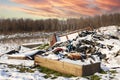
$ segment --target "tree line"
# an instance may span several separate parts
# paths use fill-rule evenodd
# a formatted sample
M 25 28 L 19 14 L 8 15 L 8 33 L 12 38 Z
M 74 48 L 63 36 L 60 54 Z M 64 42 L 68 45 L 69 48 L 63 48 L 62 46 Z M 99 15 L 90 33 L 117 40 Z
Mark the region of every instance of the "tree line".
M 43 31 L 47 32 L 58 31 L 65 31 L 70 30 L 68 31 L 75 30 L 76 30 L 84 28 L 90 26 L 93 28 L 98 28 L 104 26 L 115 25 L 120 26 L 120 13 L 116 13 L 112 14 L 105 14 L 97 16 L 91 17 L 84 17 L 77 19 L 73 18 L 65 19 L 67 20 L 51 19 L 42 19 L 38 20 L 26 19 L 20 18 L 22 19 L 0 19 L 0 33 L 9 33 L 24 32 L 30 32 Z

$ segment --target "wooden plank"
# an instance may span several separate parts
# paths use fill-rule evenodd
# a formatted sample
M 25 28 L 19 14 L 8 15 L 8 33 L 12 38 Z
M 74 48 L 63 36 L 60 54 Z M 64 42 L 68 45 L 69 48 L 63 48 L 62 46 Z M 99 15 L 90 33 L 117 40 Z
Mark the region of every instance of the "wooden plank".
M 40 43 L 26 43 L 21 45 L 25 47 L 32 48 L 37 47 L 45 43 L 41 42 L 38 42 Z
M 40 56 L 35 56 L 35 60 L 34 60 L 36 65 L 37 62 L 37 64 L 42 66 L 45 67 L 55 70 L 60 72 L 64 72 L 63 69 L 63 62 L 58 61 L 54 60 L 50 60 L 49 58 L 49 60 L 45 58 L 43 58 Z
M 95 64 L 83 65 L 83 69 L 82 72 L 83 70 L 83 75 L 91 75 L 95 73 L 96 72 L 100 72 L 101 68 L 100 67 L 100 63 L 93 63 Z
M 16 57 L 12 56 L 8 56 L 8 59 L 15 59 L 22 60 L 26 60 L 28 58 L 19 56 Z
M 82 76 L 82 66 L 81 65 L 77 65 L 65 62 L 64 63 L 64 72 L 68 74 L 71 74 L 77 76 Z
M 77 76 L 86 76 L 96 73 L 94 72 L 99 72 L 100 70 L 100 63 L 96 63 L 88 65 L 78 65 L 70 63 L 58 61 L 57 60 L 53 60 L 45 58 L 41 57 L 43 56 L 38 55 L 36 56 L 35 57 L 34 63 L 37 65 L 38 65 L 49 68 L 50 69 L 51 69 L 67 74 L 71 74 Z

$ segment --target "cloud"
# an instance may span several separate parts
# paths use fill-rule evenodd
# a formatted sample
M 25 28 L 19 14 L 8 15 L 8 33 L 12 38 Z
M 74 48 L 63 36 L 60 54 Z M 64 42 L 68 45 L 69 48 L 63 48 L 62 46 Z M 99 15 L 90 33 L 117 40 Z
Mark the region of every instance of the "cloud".
M 118 4 L 120 4 L 120 0 L 10 0 L 13 2 L 18 4 L 22 4 L 22 5 L 26 6 L 26 8 L 22 8 L 21 11 L 22 11 L 29 14 L 41 16 L 50 17 L 73 17 L 88 16 L 92 16 L 96 15 L 101 14 L 104 12 L 111 11 L 119 10 L 120 5 Z
M 118 10 L 119 9 L 120 11 L 120 0 L 95 0 L 96 3 L 101 10 L 112 11 Z

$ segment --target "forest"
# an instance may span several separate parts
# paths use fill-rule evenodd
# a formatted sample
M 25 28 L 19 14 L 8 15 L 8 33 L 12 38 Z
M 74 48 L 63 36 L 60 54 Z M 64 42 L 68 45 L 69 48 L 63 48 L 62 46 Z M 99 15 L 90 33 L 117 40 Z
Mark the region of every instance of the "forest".
M 37 20 L 27 19 L 20 18 L 22 19 L 0 19 L 0 34 L 14 33 L 23 32 L 35 32 L 42 31 L 46 32 L 61 31 L 71 31 L 75 30 L 82 29 L 89 26 L 95 29 L 96 28 L 100 28 L 98 27 L 113 25 L 120 26 L 120 13 L 112 13 L 114 14 L 109 14 L 97 15 L 93 17 L 82 17 L 75 19 L 77 18 L 70 18 L 65 20 L 55 19 L 41 19 Z

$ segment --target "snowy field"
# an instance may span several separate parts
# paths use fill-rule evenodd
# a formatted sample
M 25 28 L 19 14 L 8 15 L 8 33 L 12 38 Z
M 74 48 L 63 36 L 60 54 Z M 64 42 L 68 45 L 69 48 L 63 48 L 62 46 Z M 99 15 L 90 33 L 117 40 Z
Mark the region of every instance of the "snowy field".
M 101 34 L 112 35 L 117 36 L 119 39 L 119 40 L 113 40 L 113 39 L 101 41 L 100 43 L 105 44 L 113 45 L 114 47 L 111 51 L 108 49 L 100 49 L 101 52 L 107 55 L 107 58 L 110 58 L 107 61 L 107 62 L 103 60 L 102 62 L 101 60 L 101 67 L 103 71 L 104 72 L 98 73 L 93 74 L 100 78 L 100 80 L 120 80 L 120 33 L 120 28 L 119 28 L 115 26 L 109 26 L 107 27 L 103 27 L 96 31 Z M 15 67 L 11 67 L 10 65 L 16 65 L 14 66 L 20 65 L 21 67 L 21 65 L 26 67 L 29 68 L 33 66 L 34 66 L 34 61 L 30 60 L 9 60 L 7 59 L 7 55 L 4 55 L 0 57 L 0 80 L 52 80 L 52 78 L 51 77 L 47 78 L 43 77 L 47 74 L 41 72 L 36 69 L 33 69 L 33 72 L 20 72 L 20 70 L 19 69 Z M 28 34 L 24 34 L 8 35 L 0 35 L 0 55 L 14 49 L 16 49 L 22 44 L 28 42 L 35 42 L 35 43 L 39 41 L 44 41 L 46 42 L 48 40 L 44 39 L 44 40 L 40 38 L 23 39 L 19 40 L 20 37 L 35 36 L 39 37 L 37 36 L 41 35 L 38 33 L 37 34 L 33 34 L 29 35 Z M 54 80 L 92 80 L 92 76 L 82 77 L 67 77 L 59 76 Z M 27 51 L 30 50 L 30 49 L 22 47 L 21 52 Z M 119 52 L 117 57 L 114 57 L 114 53 L 116 53 Z M 13 40 L 14 36 L 15 38 L 17 37 L 18 39 Z M 4 41 L 4 39 L 7 39 L 7 41 Z M 95 80 L 94 78 L 93 80 Z

